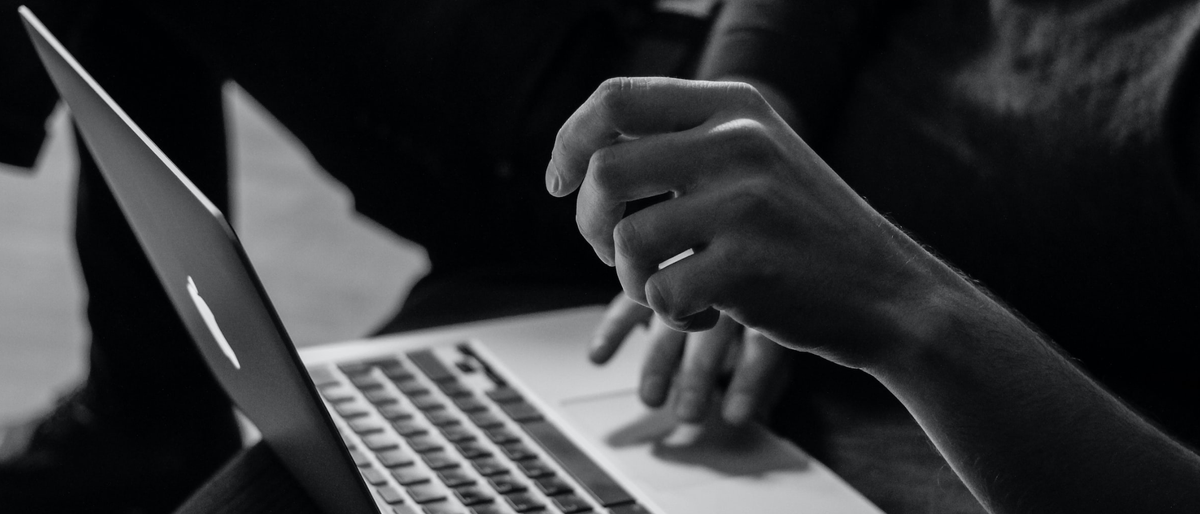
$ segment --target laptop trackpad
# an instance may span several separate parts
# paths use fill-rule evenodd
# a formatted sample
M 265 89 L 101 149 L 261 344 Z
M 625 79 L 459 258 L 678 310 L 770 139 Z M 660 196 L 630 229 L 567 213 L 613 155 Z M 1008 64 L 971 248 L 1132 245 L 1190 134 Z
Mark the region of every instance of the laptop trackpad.
M 771 474 L 804 472 L 808 467 L 809 457 L 798 448 L 757 425 L 737 428 L 721 423 L 717 419 L 703 425 L 682 424 L 667 410 L 650 410 L 640 402 L 633 391 L 608 395 L 571 399 L 563 402 L 562 410 L 577 429 L 602 445 L 616 463 L 644 487 L 664 491 L 687 487 L 731 477 L 764 478 Z

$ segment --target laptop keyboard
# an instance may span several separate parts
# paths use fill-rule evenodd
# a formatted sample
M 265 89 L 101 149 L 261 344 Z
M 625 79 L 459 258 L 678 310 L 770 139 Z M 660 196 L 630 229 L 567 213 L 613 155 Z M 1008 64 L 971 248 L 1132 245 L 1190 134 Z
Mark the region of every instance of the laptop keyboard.
M 359 471 L 378 497 L 395 514 L 436 514 L 589 513 L 636 514 L 648 512 L 621 486 L 515 390 L 511 388 L 464 344 L 457 347 L 475 363 L 472 380 L 462 380 L 431 350 L 416 351 L 400 356 L 310 368 L 309 372 L 335 418 Z M 473 380 L 485 375 L 489 380 Z

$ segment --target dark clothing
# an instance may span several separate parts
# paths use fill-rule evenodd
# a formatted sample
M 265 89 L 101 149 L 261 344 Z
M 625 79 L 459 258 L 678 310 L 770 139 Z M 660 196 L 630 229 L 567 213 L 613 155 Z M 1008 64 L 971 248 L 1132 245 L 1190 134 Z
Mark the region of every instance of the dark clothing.
M 773 85 L 787 94 L 795 109 L 802 114 L 803 137 L 810 143 L 828 133 L 828 127 L 840 113 L 850 87 L 867 57 L 878 50 L 889 18 L 906 3 L 898 0 L 800 0 L 730 0 L 724 8 L 715 28 L 712 42 L 701 65 L 700 74 L 703 78 L 743 77 L 756 79 Z
M 1194 447 L 1200 446 L 1200 313 L 1200 203 L 1196 194 L 1200 167 L 1185 160 L 1189 148 L 1200 141 L 1193 125 L 1200 111 L 1187 108 L 1197 91 L 1193 78 L 1200 63 L 1195 47 L 1200 30 L 1200 1 L 966 2 L 927 1 L 893 18 L 880 51 L 871 56 L 856 77 L 844 109 L 819 150 L 832 167 L 875 206 L 988 288 L 1043 330 L 1106 387 Z
M 836 172 L 877 208 L 996 294 L 1048 334 L 1108 388 L 1194 447 L 1200 445 L 1200 348 L 1200 167 L 1189 150 L 1200 141 L 1200 109 L 1196 109 L 1200 2 L 1108 0 L 1045 2 L 927 0 L 904 2 L 779 2 L 750 0 L 749 15 L 727 22 L 732 52 L 747 59 L 709 63 L 710 74 L 756 76 L 778 84 L 794 101 L 807 139 Z

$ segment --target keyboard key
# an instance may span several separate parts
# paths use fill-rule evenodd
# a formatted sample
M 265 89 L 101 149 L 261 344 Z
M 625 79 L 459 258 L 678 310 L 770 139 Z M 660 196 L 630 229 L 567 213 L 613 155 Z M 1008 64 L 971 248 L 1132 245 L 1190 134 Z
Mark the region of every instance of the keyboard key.
M 472 514 L 510 514 L 510 511 L 505 508 L 493 503 L 488 504 L 482 504 L 471 507 Z
M 458 457 L 448 453 L 439 451 L 425 454 L 422 457 L 428 467 L 434 470 L 440 470 L 459 466 L 461 462 Z
M 399 381 L 404 381 L 413 380 L 416 376 L 410 371 L 402 366 L 396 366 L 394 367 L 387 367 L 381 368 L 385 376 L 394 382 Z
M 429 378 L 435 382 L 454 379 L 454 375 L 452 373 L 431 350 L 421 350 L 408 353 L 407 355 L 416 366 Z
M 456 379 L 451 379 L 442 382 L 438 382 L 437 385 L 446 396 L 454 398 L 455 397 L 466 396 L 472 394 L 470 389 L 463 385 Z
M 394 380 L 398 376 L 403 376 L 408 372 L 405 366 L 396 358 L 387 358 L 383 359 L 378 359 L 372 362 L 373 365 L 382 371 L 385 376 Z
M 352 390 L 348 386 L 340 385 L 335 386 L 331 386 L 320 389 L 319 392 L 324 399 L 332 404 L 338 404 L 355 400 L 356 398 Z
M 431 412 L 427 412 L 426 415 L 431 424 L 438 427 L 448 425 L 460 424 L 460 419 L 454 414 L 444 410 L 436 410 Z
M 523 481 L 511 474 L 505 473 L 505 474 L 494 476 L 488 480 L 490 485 L 500 494 L 506 494 L 525 491 L 527 487 Z
M 534 482 L 538 489 L 544 494 L 548 496 L 553 496 L 561 494 L 573 492 L 573 488 L 559 477 L 555 476 L 550 476 L 537 479 Z
M 382 405 L 378 409 L 379 413 L 386 419 L 390 421 L 394 421 L 402 419 L 409 419 L 413 417 L 412 411 L 402 407 L 398 404 Z
M 352 362 L 350 363 L 342 363 L 338 365 L 339 369 L 348 376 L 354 376 L 369 373 L 373 366 L 368 362 Z
M 493 497 L 478 486 L 465 486 L 454 489 L 454 494 L 463 504 L 468 506 L 491 502 Z
M 385 473 L 380 469 L 373 467 L 367 467 L 365 468 L 361 468 L 360 471 L 364 478 L 369 484 L 377 486 L 385 484 L 387 482 Z
M 522 401 L 523 397 L 514 389 L 507 387 L 501 387 L 487 392 L 487 396 L 497 403 L 505 403 L 517 401 Z
M 322 366 L 308 368 L 309 375 L 315 386 L 319 388 L 337 385 L 341 383 L 340 379 L 336 375 L 330 368 Z
M 532 405 L 523 401 L 517 401 L 508 403 L 500 404 L 501 409 L 512 419 L 520 423 L 541 420 L 542 416 L 538 410 Z
M 429 389 L 419 382 L 415 380 L 405 380 L 403 381 L 394 382 L 397 388 L 404 394 L 409 397 L 416 397 L 430 394 Z
M 410 398 L 414 406 L 423 411 L 427 411 L 440 410 L 445 408 L 444 404 L 439 400 L 431 395 L 424 395 Z
M 372 464 L 367 454 L 360 450 L 356 449 L 350 451 L 352 457 L 355 464 L 360 467 L 366 467 Z
M 399 504 L 397 505 L 392 505 L 391 508 L 393 514 L 420 514 L 415 508 L 406 504 Z
M 384 485 L 376 488 L 376 490 L 379 495 L 386 503 L 395 504 L 403 503 L 405 500 L 401 494 L 400 490 L 393 486 L 389 485 Z
M 471 460 L 472 464 L 479 473 L 484 476 L 489 476 L 507 472 L 509 468 L 495 458 L 487 457 L 481 459 Z
M 405 451 L 400 449 L 390 449 L 377 454 L 377 457 L 382 465 L 389 468 L 411 465 L 415 460 L 412 455 Z
M 389 471 L 393 477 L 400 485 L 407 486 L 430 481 L 430 476 L 425 472 L 413 466 L 404 466 L 406 467 L 394 468 Z
M 447 501 L 440 501 L 424 505 L 422 508 L 423 514 L 466 514 L 469 512 L 464 508 Z
M 503 425 L 503 421 L 490 411 L 479 411 L 481 412 L 470 413 L 469 416 L 473 423 L 481 428 L 489 428 Z
M 551 500 L 557 508 L 565 514 L 571 514 L 583 512 L 588 512 L 593 510 L 591 505 L 575 494 L 566 494 L 552 497 Z
M 422 425 L 411 420 L 399 420 L 392 423 L 393 429 L 400 435 L 407 438 L 427 433 L 427 429 Z
M 499 426 L 501 427 L 493 427 L 485 429 L 484 431 L 486 435 L 493 443 L 500 444 L 504 444 L 521 440 L 507 427 Z
M 635 499 L 618 484 L 602 469 L 554 426 L 543 420 L 523 424 L 522 426 L 530 436 L 534 438 L 601 506 L 608 507 L 631 502 Z M 537 461 L 523 461 L 520 465 L 524 466 L 528 462 Z
M 532 478 L 535 478 L 554 475 L 553 469 L 539 459 L 531 459 L 524 461 L 518 462 L 517 465 L 525 476 Z
M 430 483 L 422 483 L 406 487 L 407 491 L 415 503 L 423 504 L 447 499 L 447 493 L 441 486 Z
M 468 459 L 475 459 L 492 455 L 492 452 L 486 447 L 477 442 L 471 441 L 466 441 L 456 445 L 459 452 L 462 456 Z
M 363 435 L 384 431 L 384 425 L 379 421 L 375 419 L 366 417 L 360 417 L 350 420 L 347 424 L 351 430 L 358 434 Z
M 384 433 L 377 433 L 368 435 L 363 437 L 363 444 L 369 449 L 377 453 L 386 450 L 399 447 L 399 439 L 390 434 Z
M 466 470 L 457 467 L 440 471 L 437 473 L 443 484 L 449 487 L 456 487 L 474 484 L 476 480 Z
M 369 407 L 358 402 L 343 402 L 335 405 L 335 410 L 339 416 L 345 419 L 350 419 L 367 415 L 371 410 Z
M 451 425 L 439 427 L 439 429 L 444 437 L 451 443 L 457 443 L 465 441 L 474 440 L 475 436 L 470 430 L 463 426 L 455 424 L 457 425 Z
M 399 397 L 392 392 L 384 389 L 376 389 L 364 392 L 364 396 L 367 400 L 369 402 L 377 406 L 392 404 L 399 402 Z
M 511 493 L 504 496 L 506 500 L 509 504 L 516 512 L 521 513 L 543 509 L 544 505 L 537 498 L 530 494 L 525 492 Z
M 418 453 L 424 453 L 443 449 L 443 446 L 440 440 L 427 435 L 418 435 L 413 437 L 408 438 L 407 441 L 412 450 Z
M 535 452 L 523 443 L 517 442 L 506 444 L 501 446 L 501 449 L 508 458 L 513 461 L 520 461 L 536 457 L 537 455 Z
M 486 410 L 487 406 L 482 402 L 473 396 L 462 396 L 453 398 L 454 403 L 461 411 L 469 413 Z
M 351 377 L 351 383 L 361 391 L 377 390 L 383 388 L 383 381 L 372 374 L 355 375 Z

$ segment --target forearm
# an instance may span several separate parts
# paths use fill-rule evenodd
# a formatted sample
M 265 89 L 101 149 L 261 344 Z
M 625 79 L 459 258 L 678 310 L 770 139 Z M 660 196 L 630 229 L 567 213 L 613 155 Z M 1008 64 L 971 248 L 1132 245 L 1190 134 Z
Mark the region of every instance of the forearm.
M 1000 305 L 962 279 L 943 267 L 939 286 L 927 289 L 926 303 L 911 316 L 908 351 L 890 356 L 891 361 L 868 369 L 903 402 L 973 493 L 993 512 L 1200 512 L 1200 458 L 1140 418 L 1069 362 L 1053 346 Z

